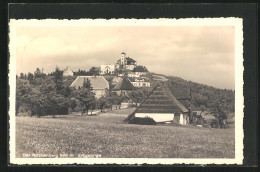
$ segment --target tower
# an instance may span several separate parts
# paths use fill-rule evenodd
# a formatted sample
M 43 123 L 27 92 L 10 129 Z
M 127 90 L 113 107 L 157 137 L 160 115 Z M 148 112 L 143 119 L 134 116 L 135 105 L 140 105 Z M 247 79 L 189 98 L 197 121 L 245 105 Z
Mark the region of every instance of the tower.
M 121 54 L 121 65 L 125 65 L 126 61 L 126 55 L 123 51 Z

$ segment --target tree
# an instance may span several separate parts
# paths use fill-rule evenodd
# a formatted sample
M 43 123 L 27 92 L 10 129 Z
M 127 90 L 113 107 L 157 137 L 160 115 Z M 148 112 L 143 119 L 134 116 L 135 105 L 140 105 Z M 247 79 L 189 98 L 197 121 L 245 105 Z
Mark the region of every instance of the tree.
M 56 91 L 59 93 L 61 93 L 64 88 L 63 77 L 63 72 L 64 71 L 60 70 L 57 66 L 54 73 L 54 79 Z
M 19 109 L 22 104 L 26 105 L 30 103 L 31 102 L 29 98 L 28 99 L 28 95 L 30 95 L 32 93 L 33 89 L 29 83 L 28 81 L 24 80 L 17 79 L 16 84 L 16 116 L 18 113 Z
M 135 90 L 133 90 L 129 95 L 129 96 L 133 103 L 134 101 L 135 103 L 136 107 L 139 101 L 140 103 L 140 99 L 141 101 L 145 96 L 143 90 L 139 89 Z
M 20 73 L 20 75 L 19 79 L 25 79 L 24 73 Z
M 61 94 L 59 94 L 54 91 L 55 92 L 49 92 L 51 93 L 47 94 L 48 100 L 47 99 L 48 106 L 46 106 L 49 111 L 49 114 L 52 114 L 54 118 L 56 113 L 57 114 L 59 115 L 62 114 L 67 114 L 68 112 L 68 108 L 70 103 L 68 98 L 65 97 Z
M 35 78 L 41 78 L 42 77 L 41 70 L 38 68 L 37 67 L 34 73 Z
M 116 97 L 114 95 L 110 94 L 107 96 L 107 99 L 106 108 L 110 109 L 111 111 L 113 107 L 113 106 L 115 103 L 115 101 Z
M 75 99 L 71 99 L 70 104 L 71 109 L 74 110 L 77 106 L 77 101 Z
M 102 110 L 106 107 L 107 103 L 107 97 L 103 96 L 101 96 L 97 101 L 97 105 L 99 108 L 102 113 L 104 111 Z
M 90 84 L 89 80 L 84 80 L 83 87 L 75 90 L 73 92 L 73 97 L 78 100 L 80 104 L 81 113 L 83 116 L 86 111 L 88 115 L 88 111 L 90 108 L 95 102 L 95 95 L 92 91 L 91 82 Z
M 95 98 L 90 107 L 91 113 L 92 116 L 93 111 L 96 107 L 96 100 Z
M 88 72 L 89 75 L 99 75 L 99 69 L 96 67 L 91 67 L 89 71 Z
M 73 95 L 74 98 L 78 100 L 80 105 L 81 115 L 85 115 L 84 114 L 87 110 L 87 114 L 89 109 L 93 103 L 95 99 L 94 93 L 93 93 L 88 89 L 83 87 L 81 88 L 80 88 L 76 90 L 74 90 Z
M 218 126 L 221 128 L 225 127 L 225 125 L 227 121 L 228 116 L 227 111 L 224 110 L 224 103 L 222 100 L 218 102 L 217 101 L 215 107 L 213 111 L 218 122 Z
M 41 116 L 47 114 L 51 115 L 60 114 L 67 114 L 68 112 L 69 102 L 69 98 L 68 98 L 63 95 L 56 92 L 55 84 L 53 79 L 50 77 L 44 78 L 46 79 L 40 78 L 36 79 L 35 78 L 33 86 L 29 81 L 25 80 L 21 80 L 19 79 L 17 80 L 16 93 L 16 108 L 18 112 L 20 106 L 22 105 L 28 107 L 28 110 L 31 111 L 31 115 L 36 115 L 40 117 Z
M 94 89 L 91 87 L 91 83 L 89 79 L 87 78 L 86 80 L 84 77 L 83 87 L 89 89 L 91 91 Z
M 33 74 L 29 72 L 27 76 L 27 79 L 29 80 L 30 84 L 31 82 L 34 78 L 34 75 Z
M 119 95 L 118 97 L 117 95 L 115 102 L 116 100 L 116 106 L 117 104 L 116 109 L 118 108 L 119 110 L 121 107 L 121 103 L 127 98 L 123 95 Z
M 95 98 L 94 93 L 90 92 L 90 94 L 85 98 L 84 102 L 85 110 L 88 116 L 88 112 L 90 108 L 93 112 L 93 110 L 95 107 Z M 92 112 L 91 113 L 92 115 Z

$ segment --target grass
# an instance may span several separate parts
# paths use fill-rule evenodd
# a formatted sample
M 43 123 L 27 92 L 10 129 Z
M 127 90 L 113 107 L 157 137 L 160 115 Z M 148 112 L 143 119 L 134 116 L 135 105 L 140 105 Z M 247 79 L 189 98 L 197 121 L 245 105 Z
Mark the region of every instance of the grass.
M 100 114 L 96 116 L 82 116 L 75 114 L 60 116 L 55 118 L 47 117 L 38 118 L 34 117 L 16 117 L 16 157 L 22 157 L 23 153 L 32 154 L 52 154 L 57 155 L 64 154 L 73 154 L 75 158 L 80 154 L 99 154 L 104 158 L 234 158 L 235 144 L 234 129 L 216 129 L 202 128 L 191 126 L 167 125 L 158 125 L 152 126 L 128 124 L 121 122 L 135 109 L 122 109 Z

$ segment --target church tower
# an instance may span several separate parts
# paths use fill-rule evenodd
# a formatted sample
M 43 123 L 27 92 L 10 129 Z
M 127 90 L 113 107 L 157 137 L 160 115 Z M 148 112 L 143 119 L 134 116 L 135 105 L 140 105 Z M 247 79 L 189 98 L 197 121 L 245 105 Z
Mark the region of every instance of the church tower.
M 121 54 L 121 65 L 125 65 L 126 61 L 126 55 L 123 51 Z

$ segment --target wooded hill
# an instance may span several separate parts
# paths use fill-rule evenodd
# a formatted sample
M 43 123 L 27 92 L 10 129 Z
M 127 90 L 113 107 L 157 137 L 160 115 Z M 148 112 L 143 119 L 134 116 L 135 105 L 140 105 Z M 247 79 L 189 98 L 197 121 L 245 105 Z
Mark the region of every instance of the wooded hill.
M 214 87 L 190 81 L 185 80 L 178 77 L 168 76 L 164 76 L 168 79 L 167 83 L 169 88 L 177 99 L 188 98 L 190 98 L 190 91 L 191 93 L 191 101 L 190 108 L 191 106 L 191 111 L 197 111 L 199 110 L 212 112 L 213 113 L 217 111 L 222 110 L 224 113 L 229 114 L 234 113 L 235 103 L 235 92 L 234 90 L 214 88 Z M 181 100 L 182 103 L 187 107 L 188 107 L 188 102 L 190 101 L 185 100 Z

